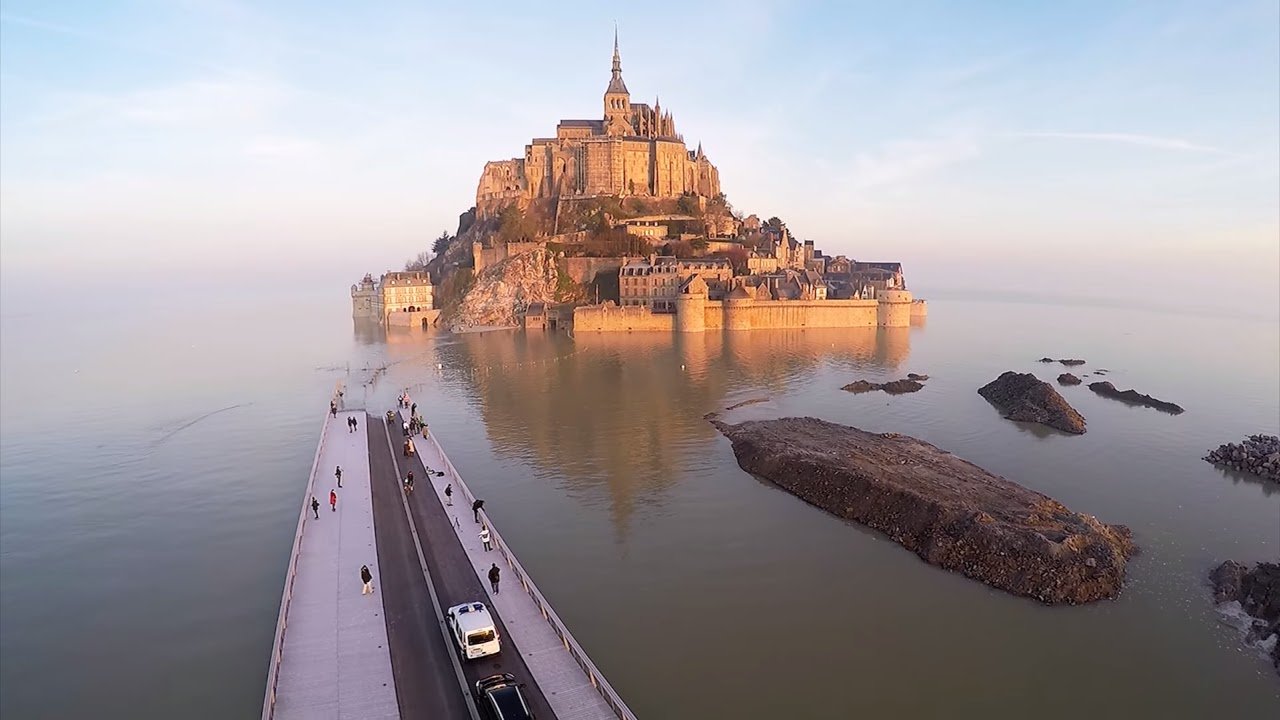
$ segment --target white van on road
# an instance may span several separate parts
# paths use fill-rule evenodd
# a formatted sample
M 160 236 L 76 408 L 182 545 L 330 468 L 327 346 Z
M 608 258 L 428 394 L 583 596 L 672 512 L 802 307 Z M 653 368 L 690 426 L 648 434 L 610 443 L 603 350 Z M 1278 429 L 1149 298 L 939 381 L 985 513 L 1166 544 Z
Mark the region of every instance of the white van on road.
M 489 611 L 483 603 L 476 601 L 461 604 L 448 608 L 446 615 L 447 624 L 461 656 L 465 659 L 473 659 L 500 653 L 500 641 L 498 632 Z

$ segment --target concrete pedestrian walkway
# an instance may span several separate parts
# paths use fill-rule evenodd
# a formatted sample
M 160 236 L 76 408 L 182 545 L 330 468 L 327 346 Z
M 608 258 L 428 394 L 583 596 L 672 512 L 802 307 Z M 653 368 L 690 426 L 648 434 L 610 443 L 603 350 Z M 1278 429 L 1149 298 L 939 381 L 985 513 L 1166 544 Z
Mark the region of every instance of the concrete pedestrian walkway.
M 429 472 L 428 483 L 419 484 L 420 491 L 431 488 L 438 503 L 444 504 L 444 488 L 453 485 L 452 505 L 444 507 L 470 563 L 489 597 L 488 603 L 496 609 L 506 627 L 508 638 L 516 646 L 558 720 L 614 720 L 633 717 L 619 699 L 617 709 L 611 708 L 597 684 L 608 688 L 607 682 L 594 667 L 584 668 L 570 651 L 571 639 L 562 639 L 548 617 L 557 619 L 549 605 L 542 609 L 533 589 L 521 583 L 518 561 L 513 565 L 514 554 L 504 555 L 501 536 L 482 510 L 480 516 L 490 529 L 494 550 L 485 552 L 479 534 L 482 525 L 475 522 L 471 508 L 473 497 L 433 437 L 414 436 L 415 448 L 427 469 L 444 472 L 441 477 Z M 492 593 L 488 579 L 490 565 L 499 565 L 501 577 L 498 595 Z M 486 503 L 501 502 L 501 498 L 485 498 Z M 580 654 L 586 664 L 591 665 L 584 652 Z M 407 410 L 399 410 L 403 419 L 407 419 Z
M 399 718 L 382 598 L 381 574 L 376 548 L 370 479 L 367 415 L 362 411 L 344 411 L 327 421 L 305 502 L 308 506 L 303 521 L 291 596 L 286 594 L 287 606 L 274 706 L 265 710 L 263 716 L 281 720 L 341 719 L 368 720 Z M 371 568 L 375 593 L 362 596 L 361 565 Z M 309 507 L 312 495 L 320 502 L 318 520 Z M 360 424 L 356 432 L 348 432 L 347 420 L 354 416 Z M 336 510 L 330 510 L 329 495 L 332 488 L 338 495 Z M 333 469 L 342 466 L 342 488 L 338 488 Z

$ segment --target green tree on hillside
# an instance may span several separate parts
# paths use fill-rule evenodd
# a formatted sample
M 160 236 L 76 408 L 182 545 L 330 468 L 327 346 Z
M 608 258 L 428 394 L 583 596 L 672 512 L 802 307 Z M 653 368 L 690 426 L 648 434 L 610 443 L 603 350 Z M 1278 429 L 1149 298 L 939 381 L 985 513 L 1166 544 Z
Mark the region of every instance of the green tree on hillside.
M 432 254 L 439 255 L 444 252 L 448 245 L 452 240 L 452 238 L 447 230 L 444 230 L 433 242 L 431 249 Z

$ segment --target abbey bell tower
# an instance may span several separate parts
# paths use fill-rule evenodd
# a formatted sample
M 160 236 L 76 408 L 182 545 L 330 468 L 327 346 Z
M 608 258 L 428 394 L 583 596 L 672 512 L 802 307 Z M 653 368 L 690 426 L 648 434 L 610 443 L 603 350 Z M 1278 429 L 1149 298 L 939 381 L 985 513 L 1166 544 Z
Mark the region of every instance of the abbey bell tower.
M 623 136 L 635 134 L 630 122 L 631 110 L 629 92 L 622 78 L 620 57 L 617 32 L 615 27 L 615 39 L 612 63 L 611 79 L 604 95 L 604 129 L 606 134 L 612 136 Z

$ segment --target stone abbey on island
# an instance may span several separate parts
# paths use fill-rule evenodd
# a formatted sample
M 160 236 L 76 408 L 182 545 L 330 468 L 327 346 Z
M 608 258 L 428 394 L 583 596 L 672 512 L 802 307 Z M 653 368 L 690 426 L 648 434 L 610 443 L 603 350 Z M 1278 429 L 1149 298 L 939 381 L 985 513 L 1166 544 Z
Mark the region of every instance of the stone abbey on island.
M 720 194 L 719 174 L 699 146 L 691 152 L 676 129 L 672 113 L 663 110 L 657 97 L 653 105 L 633 102 L 623 78 L 617 36 L 615 32 L 611 77 L 603 96 L 603 116 L 596 119 L 563 119 L 557 124 L 555 137 L 538 137 L 526 145 L 523 158 L 491 161 L 485 165 L 476 193 L 477 217 L 488 217 L 509 204 L 541 198 L 567 199 L 604 196 L 642 195 L 658 198 L 676 198 L 689 194 L 707 198 Z
M 420 274 L 388 273 L 378 282 L 370 276 L 352 290 L 354 318 L 375 318 L 388 326 L 425 327 L 439 319 L 453 329 L 510 327 L 541 328 L 572 326 L 575 332 L 648 331 L 685 332 L 808 328 L 903 327 L 926 314 L 925 302 L 913 298 L 898 262 L 867 262 L 822 253 L 811 240 L 798 240 L 781 220 L 737 213 L 722 192 L 719 172 L 699 143 L 692 151 L 676 128 L 674 116 L 659 103 L 633 103 L 623 76 L 618 38 L 615 30 L 611 70 L 597 118 L 560 120 L 554 137 L 535 137 L 525 146 L 523 157 L 486 162 L 476 188 L 474 207 L 460 216 L 457 233 L 441 235 L 428 262 L 406 265 Z M 406 287 L 435 282 L 436 295 L 405 297 Z

